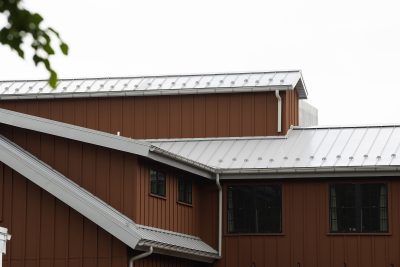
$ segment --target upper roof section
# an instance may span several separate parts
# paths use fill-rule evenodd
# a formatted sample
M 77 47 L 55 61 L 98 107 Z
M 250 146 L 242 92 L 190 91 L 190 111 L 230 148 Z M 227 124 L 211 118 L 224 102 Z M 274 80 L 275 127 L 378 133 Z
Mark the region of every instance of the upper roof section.
M 127 77 L 80 79 L 60 79 L 55 89 L 51 89 L 46 80 L 28 80 L 0 81 L 0 99 L 20 99 L 53 98 L 92 97 L 160 95 L 203 94 L 247 92 L 283 90 L 297 90 L 300 99 L 307 99 L 307 92 L 302 75 L 300 71 L 277 71 L 273 72 L 224 73 L 212 74 L 180 75 Z

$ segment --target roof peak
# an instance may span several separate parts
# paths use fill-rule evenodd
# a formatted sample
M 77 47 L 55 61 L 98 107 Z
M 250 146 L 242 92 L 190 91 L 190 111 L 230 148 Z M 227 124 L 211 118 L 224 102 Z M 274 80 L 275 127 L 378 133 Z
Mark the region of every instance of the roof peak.
M 261 71 L 243 71 L 221 72 L 190 73 L 176 74 L 172 73 L 168 74 L 157 74 L 137 75 L 115 76 L 80 77 L 78 78 L 59 78 L 58 81 L 75 81 L 96 80 L 116 80 L 125 79 L 148 78 L 157 78 L 180 77 L 188 77 L 207 76 L 236 75 L 244 75 L 248 74 L 250 75 L 257 74 L 292 73 L 294 72 L 301 73 L 301 70 L 291 69 L 286 70 Z M 45 82 L 49 79 L 10 79 L 6 80 L 0 80 L 0 83 L 11 82 Z

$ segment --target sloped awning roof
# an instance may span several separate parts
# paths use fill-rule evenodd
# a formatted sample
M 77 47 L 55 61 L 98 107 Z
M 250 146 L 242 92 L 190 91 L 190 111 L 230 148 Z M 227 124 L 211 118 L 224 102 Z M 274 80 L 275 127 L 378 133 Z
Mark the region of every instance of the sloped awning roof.
M 108 78 L 60 79 L 54 91 L 45 80 L 7 81 L 0 81 L 0 99 L 64 98 L 81 97 L 100 97 L 117 96 L 140 95 L 169 95 L 192 94 L 203 94 L 226 93 L 261 91 L 286 90 L 297 90 L 300 98 L 307 99 L 307 92 L 302 75 L 300 71 L 275 71 L 273 72 L 220 73 L 213 74 L 177 75 L 155 76 L 125 77 Z
M 211 170 L 206 166 L 198 165 L 183 158 L 179 160 L 177 159 L 171 160 L 171 157 L 164 156 L 157 152 L 161 149 L 155 150 L 151 144 L 147 142 L 124 137 L 103 132 L 56 121 L 0 108 L 0 124 L 4 124 L 35 131 L 60 137 L 87 143 L 113 149 L 142 156 L 189 172 L 208 178 L 211 178 Z
M 148 140 L 155 146 L 169 153 L 209 167 L 220 173 L 276 173 L 280 172 L 289 173 L 314 172 L 359 171 L 365 170 L 372 171 L 385 170 L 400 171 L 400 125 L 390 125 L 388 126 L 330 127 L 314 127 L 306 128 L 296 127 L 283 137 L 217 138 L 160 140 Z
M 69 179 L 3 136 L 0 135 L 0 161 L 4 163 L 66 204 L 81 214 L 95 223 L 133 249 L 140 248 L 144 246 L 154 246 L 156 252 L 169 255 L 207 262 L 211 262 L 218 258 L 218 252 L 203 242 L 200 238 L 155 228 L 151 228 L 136 224 L 129 218 Z

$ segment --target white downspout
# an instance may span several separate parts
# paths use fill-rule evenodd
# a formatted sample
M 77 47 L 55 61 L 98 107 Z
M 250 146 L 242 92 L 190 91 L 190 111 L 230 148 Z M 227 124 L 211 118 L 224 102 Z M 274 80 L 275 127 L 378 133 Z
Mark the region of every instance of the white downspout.
M 216 182 L 218 189 L 218 256 L 221 257 L 222 255 L 222 188 L 220 182 L 220 177 L 219 173 L 216 173 Z
M 149 251 L 143 253 L 132 257 L 129 260 L 129 265 L 127 266 L 132 267 L 134 266 L 134 262 L 138 260 L 146 257 L 152 254 L 153 252 L 153 248 L 151 245 L 149 248 Z
M 277 132 L 279 132 L 279 134 L 282 130 L 282 100 L 280 95 L 279 94 L 279 90 L 275 90 L 275 95 L 278 101 L 278 110 L 277 127 Z

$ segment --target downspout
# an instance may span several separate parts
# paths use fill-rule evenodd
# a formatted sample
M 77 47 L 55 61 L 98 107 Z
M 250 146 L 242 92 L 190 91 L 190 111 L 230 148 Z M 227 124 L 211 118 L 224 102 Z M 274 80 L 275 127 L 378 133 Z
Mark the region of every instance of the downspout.
M 129 260 L 129 265 L 127 266 L 132 267 L 134 266 L 134 262 L 138 260 L 146 257 L 151 255 L 153 252 L 153 248 L 151 245 L 149 248 L 149 251 L 143 253 L 132 257 Z
M 278 101 L 278 107 L 277 114 L 278 112 L 277 125 L 277 132 L 279 132 L 279 134 L 282 130 L 282 100 L 280 95 L 279 94 L 279 90 L 275 90 L 275 95 Z
M 222 188 L 220 182 L 220 177 L 219 173 L 216 173 L 216 184 L 218 188 L 218 256 L 221 257 L 222 255 Z

